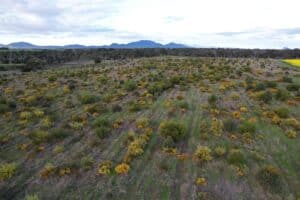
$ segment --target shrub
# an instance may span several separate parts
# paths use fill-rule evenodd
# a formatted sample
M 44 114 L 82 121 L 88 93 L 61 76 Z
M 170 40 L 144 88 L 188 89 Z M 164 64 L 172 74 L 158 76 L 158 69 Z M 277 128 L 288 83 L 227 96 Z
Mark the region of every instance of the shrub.
M 140 129 L 141 129 L 145 128 L 149 126 L 150 122 L 148 118 L 140 118 L 142 119 L 137 119 L 136 122 L 136 127 Z
M 289 114 L 289 112 L 288 108 L 284 107 L 281 107 L 277 109 L 276 108 L 275 112 L 279 117 L 283 118 L 287 118 Z
M 176 102 L 175 106 L 179 108 L 188 110 L 189 109 L 189 105 L 187 101 L 180 101 Z
M 269 91 L 264 92 L 260 93 L 258 97 L 260 101 L 264 101 L 262 102 L 267 103 L 271 102 L 272 98 L 272 93 Z
M 266 89 L 266 88 L 265 84 L 260 82 L 260 83 L 257 84 L 255 88 L 256 91 L 261 91 Z
M 163 146 L 167 148 L 174 148 L 175 147 L 175 143 L 172 137 L 170 136 L 169 136 L 165 138 Z
M 142 110 L 143 106 L 136 102 L 131 101 L 130 103 L 129 101 L 129 111 L 134 112 L 136 112 Z
M 86 156 L 82 158 L 80 162 L 81 166 L 84 170 L 88 170 L 91 169 L 94 163 L 94 159 L 90 156 Z
M 298 91 L 300 87 L 300 85 L 296 84 L 290 84 L 286 86 L 286 89 L 289 91 Z
M 41 130 L 37 130 L 35 131 L 34 131 L 29 134 L 29 138 L 36 144 L 38 144 L 46 142 L 49 140 L 50 136 L 49 132 Z
M 119 105 L 113 105 L 112 108 L 112 112 L 115 112 L 113 113 L 117 112 L 121 112 L 122 111 L 122 107 Z
M 287 131 L 286 134 L 288 138 L 293 139 L 297 137 L 297 135 L 296 131 L 290 129 L 290 130 Z
M 50 139 L 55 140 L 61 140 L 71 135 L 70 131 L 62 128 L 56 128 L 52 130 L 50 136 L 49 135 Z
M 63 152 L 64 150 L 64 146 L 60 145 L 58 145 L 54 147 L 53 152 L 54 154 L 58 154 Z
M 6 104 L 2 104 L 1 102 L 0 107 L 0 114 L 2 114 L 9 111 L 9 106 Z
M 26 195 L 25 200 L 39 200 L 39 199 L 38 195 L 34 194 L 29 194 L 31 195 Z
M 15 174 L 16 170 L 17 167 L 15 163 L 9 163 L 5 164 L 1 164 L 0 167 L 0 180 L 5 180 L 10 178 Z
M 40 176 L 43 178 L 47 178 L 52 175 L 54 175 L 56 171 L 56 167 L 52 164 L 51 163 L 47 163 L 42 169 L 40 172 Z
M 83 93 L 82 92 L 79 96 L 79 99 L 82 104 L 89 104 L 93 103 L 97 101 L 97 97 L 94 95 L 90 93 L 86 92 Z
M 169 137 L 170 137 L 176 142 L 185 136 L 186 132 L 186 130 L 185 126 L 177 121 L 162 121 L 159 127 L 159 131 L 162 136 L 166 138 Z
M 124 83 L 124 88 L 128 91 L 132 91 L 136 89 L 137 87 L 137 86 L 136 82 L 135 82 L 131 80 L 127 81 Z
M 284 89 L 280 89 L 276 92 L 275 97 L 276 99 L 281 101 L 285 101 L 285 100 L 289 99 L 290 95 L 288 91 Z
M 228 163 L 235 165 L 242 166 L 240 165 L 245 165 L 246 163 L 246 159 L 244 155 L 240 149 L 233 149 L 229 151 L 228 157 L 227 159 Z
M 254 122 L 246 121 L 244 121 L 239 127 L 239 132 L 242 133 L 255 133 L 256 129 L 256 126 Z
M 217 118 L 213 118 L 211 123 L 211 127 L 210 130 L 213 134 L 217 136 L 221 136 L 223 131 L 224 126 L 222 120 L 218 120 Z
M 217 146 L 214 150 L 216 156 L 220 157 L 224 155 L 226 152 L 226 148 L 222 146 Z
M 98 169 L 98 173 L 102 175 L 109 175 L 111 173 L 112 163 L 111 161 L 104 161 L 104 162 L 100 164 Z
M 263 167 L 257 174 L 257 178 L 260 184 L 265 188 L 273 192 L 280 192 L 282 189 L 282 181 L 279 169 L 271 165 L 270 165 Z
M 57 76 L 53 75 L 52 75 L 48 77 L 48 81 L 51 82 L 53 82 L 57 80 Z
M 266 87 L 271 88 L 276 88 L 277 87 L 277 83 L 274 81 L 266 81 L 265 83 Z
M 111 125 L 110 121 L 106 118 L 102 117 L 99 117 L 94 120 L 92 125 L 94 126 L 92 127 L 110 127 Z
M 287 76 L 283 76 L 282 79 L 283 82 L 292 83 L 293 82 L 292 78 L 291 78 Z
M 195 158 L 201 162 L 203 162 L 210 161 L 212 158 L 211 153 L 211 149 L 209 147 L 205 146 L 198 145 L 196 150 L 194 154 Z
M 128 164 L 124 163 L 120 164 L 115 167 L 115 170 L 117 174 L 123 174 L 123 175 L 128 173 L 130 169 L 130 166 Z
M 198 179 L 197 177 L 196 184 L 202 186 L 206 186 L 207 184 L 207 182 L 205 178 L 203 177 L 199 177 Z
M 228 119 L 224 120 L 224 130 L 228 132 L 235 132 L 237 130 L 238 126 L 237 122 L 235 120 L 231 119 Z
M 28 111 L 24 111 L 20 113 L 20 119 L 23 120 L 30 120 L 32 117 L 32 113 Z
M 212 94 L 213 95 L 209 96 L 208 101 L 209 104 L 214 105 L 215 105 L 218 99 L 216 95 Z
M 99 127 L 95 129 L 97 130 L 95 130 L 97 136 L 101 139 L 103 139 L 107 137 L 111 130 L 109 127 L 101 126 L 103 127 Z

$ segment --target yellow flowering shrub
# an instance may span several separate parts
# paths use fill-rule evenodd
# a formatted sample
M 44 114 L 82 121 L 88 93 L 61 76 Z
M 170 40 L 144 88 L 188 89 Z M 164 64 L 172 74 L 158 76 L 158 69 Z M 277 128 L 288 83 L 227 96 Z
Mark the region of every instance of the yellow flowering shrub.
M 54 175 L 55 171 L 56 173 L 56 168 L 53 164 L 49 163 L 47 163 L 40 172 L 40 176 L 43 178 L 47 178 L 52 175 Z
M 115 167 L 115 171 L 117 174 L 121 174 L 124 175 L 128 173 L 130 169 L 130 166 L 129 165 L 125 163 L 122 163 L 120 164 Z
M 245 107 L 240 107 L 240 112 L 244 112 L 244 113 L 248 112 L 248 109 Z
M 292 139 L 296 138 L 297 136 L 297 135 L 296 131 L 290 129 L 290 131 L 289 129 L 286 133 L 287 137 L 291 138 Z
M 226 148 L 222 146 L 217 146 L 214 150 L 214 151 L 217 157 L 218 156 L 219 157 L 223 156 L 226 152 Z
M 213 134 L 217 136 L 221 136 L 223 132 L 224 125 L 222 121 L 215 118 L 213 118 L 211 123 L 211 127 L 210 130 Z
M 104 161 L 104 162 L 100 164 L 98 169 L 98 173 L 102 175 L 109 175 L 111 173 L 112 163 L 111 161 Z
M 207 185 L 207 181 L 204 177 L 200 177 L 196 179 L 196 184 L 200 186 L 206 186 Z
M 203 162 L 209 161 L 212 160 L 211 151 L 211 149 L 209 147 L 205 146 L 198 145 L 198 146 L 194 154 L 195 158 L 200 161 Z
M 9 179 L 10 178 L 15 174 L 16 168 L 16 164 L 14 163 L 8 163 L 6 164 L 1 164 L 0 167 L 0 181 L 3 180 Z

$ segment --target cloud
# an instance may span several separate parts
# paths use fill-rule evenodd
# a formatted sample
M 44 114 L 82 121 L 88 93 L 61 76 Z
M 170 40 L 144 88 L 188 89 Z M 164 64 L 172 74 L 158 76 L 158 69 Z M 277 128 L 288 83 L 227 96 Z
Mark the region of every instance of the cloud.
M 300 47 L 300 30 L 299 26 L 300 10 L 300 2 L 296 0 L 287 0 L 283 2 L 279 0 L 229 0 L 225 1 L 213 0 L 153 0 L 149 1 L 145 0 L 55 0 L 48 1 L 36 0 L 0 0 L 0 43 L 6 43 L 25 40 L 29 42 L 40 44 L 65 44 L 70 43 L 95 44 L 108 44 L 112 42 L 128 42 L 141 39 L 149 39 L 164 43 L 173 41 L 196 46 L 249 47 L 269 48 L 296 47 Z

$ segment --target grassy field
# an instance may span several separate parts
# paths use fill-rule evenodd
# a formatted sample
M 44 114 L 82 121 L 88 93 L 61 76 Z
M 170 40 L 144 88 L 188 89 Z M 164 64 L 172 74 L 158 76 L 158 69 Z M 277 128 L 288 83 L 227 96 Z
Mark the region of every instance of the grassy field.
M 291 65 L 295 66 L 300 67 L 300 59 L 287 59 L 283 60 L 283 61 Z
M 256 199 L 293 199 L 298 200 L 300 196 L 300 109 L 299 105 L 300 97 L 299 89 L 300 69 L 284 65 L 280 60 L 266 59 L 158 57 L 115 61 L 108 61 L 88 67 L 58 68 L 18 74 L 0 75 L 0 146 L 0 199 L 165 199 Z

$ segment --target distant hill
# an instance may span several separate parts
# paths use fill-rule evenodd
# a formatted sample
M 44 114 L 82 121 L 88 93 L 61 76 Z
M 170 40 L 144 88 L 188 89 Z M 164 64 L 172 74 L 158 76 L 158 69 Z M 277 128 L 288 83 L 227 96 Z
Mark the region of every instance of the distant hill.
M 23 49 L 30 49 L 37 48 L 39 47 L 30 43 L 24 42 L 14 42 L 16 43 L 11 43 L 6 46 L 10 48 Z
M 40 46 L 25 42 L 19 42 L 11 43 L 7 45 L 2 45 L 4 47 L 6 47 L 14 49 L 74 49 L 95 48 L 111 48 L 122 49 L 129 48 L 127 49 L 138 48 L 188 48 L 190 47 L 182 44 L 172 43 L 174 42 L 172 42 L 165 45 L 149 40 L 139 40 L 141 41 L 137 41 L 125 44 L 112 43 L 111 45 L 95 46 L 96 45 L 91 46 L 87 46 L 78 44 L 73 44 L 61 46 Z M 0 43 L 0 48 L 1 46 L 1 44 Z

